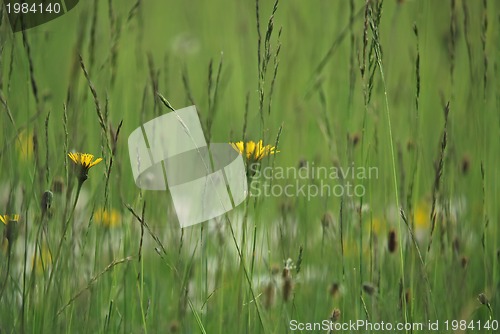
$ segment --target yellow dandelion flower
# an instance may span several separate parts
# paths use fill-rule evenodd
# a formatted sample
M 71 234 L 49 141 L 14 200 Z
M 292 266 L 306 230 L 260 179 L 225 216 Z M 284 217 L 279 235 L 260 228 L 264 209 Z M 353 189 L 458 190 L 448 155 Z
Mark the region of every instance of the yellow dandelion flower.
M 16 214 L 14 215 L 0 215 L 0 220 L 3 224 L 7 225 L 11 222 L 15 222 L 19 221 L 20 216 L 18 215 L 20 214 Z
M 36 272 L 37 273 L 41 273 L 45 271 L 52 263 L 52 255 L 48 248 L 49 247 L 43 246 L 40 253 L 37 253 L 36 256 L 33 256 L 32 261 L 32 267 Z
M 72 153 L 68 153 L 68 155 L 73 162 L 78 165 L 80 165 L 88 170 L 89 169 L 102 161 L 102 158 L 97 158 L 94 162 L 93 160 L 94 156 L 92 154 L 82 153 L 74 153 L 70 152 Z
M 415 229 L 418 230 L 428 230 L 430 227 L 430 220 L 429 213 L 430 211 L 428 205 L 424 203 L 420 203 L 415 209 L 414 218 Z
M 343 244 L 343 255 L 347 258 L 354 259 L 359 258 L 360 254 L 365 258 L 365 257 L 369 257 L 370 251 L 370 245 L 368 241 L 363 241 L 363 243 L 360 248 L 359 241 L 359 240 L 354 239 L 351 237 L 343 237 L 345 238 Z M 340 252 L 340 247 L 339 250 Z
M 94 157 L 92 154 L 84 153 L 76 153 L 70 152 L 72 153 L 68 153 L 69 158 L 80 168 L 78 177 L 81 184 L 88 178 L 88 173 L 89 169 L 101 162 L 103 158 L 98 158 L 93 161 Z
M 386 233 L 388 229 L 388 225 L 386 221 L 380 218 L 376 217 L 374 217 L 371 222 L 369 220 L 366 225 L 369 233 L 371 228 L 373 229 L 373 233 L 378 236 L 380 236 Z
M 100 225 L 107 228 L 111 228 L 119 226 L 121 221 L 121 217 L 120 213 L 116 210 L 115 209 L 111 209 L 110 211 L 103 209 L 98 209 L 94 215 L 95 222 Z
M 237 142 L 233 143 L 230 143 L 235 150 L 242 155 L 245 154 L 247 161 L 258 161 L 269 155 L 281 152 L 275 149 L 275 146 L 267 145 L 263 145 L 263 141 L 259 140 L 257 143 L 250 141 L 246 143 L 242 141 Z
M 16 142 L 16 146 L 19 153 L 20 160 L 25 161 L 30 159 L 33 155 L 33 147 L 34 149 L 33 140 L 34 138 L 32 134 L 26 130 L 23 130 L 18 134 Z
M 16 225 L 11 223 L 19 222 L 20 216 L 18 213 L 13 215 L 0 215 L 0 220 L 5 226 L 2 239 L 2 243 L 1 248 L 4 253 L 7 254 L 10 246 L 11 246 L 17 235 L 17 230 Z

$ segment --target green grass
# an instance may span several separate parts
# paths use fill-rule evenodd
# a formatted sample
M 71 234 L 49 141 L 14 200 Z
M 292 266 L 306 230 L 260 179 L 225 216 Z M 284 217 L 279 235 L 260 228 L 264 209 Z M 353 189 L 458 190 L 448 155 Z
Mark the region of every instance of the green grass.
M 440 332 L 453 332 L 444 328 L 444 320 L 486 321 L 499 313 L 500 183 L 498 168 L 500 148 L 499 18 L 497 2 L 489 0 L 411 1 L 371 1 L 367 12 L 364 1 L 281 1 L 230 1 L 190 1 L 84 1 L 63 17 L 22 33 L 12 34 L 3 11 L 0 44 L 0 214 L 20 214 L 20 221 L 2 226 L 4 251 L 0 255 L 0 331 L 8 333 L 166 333 L 222 332 L 291 333 L 289 321 L 316 322 L 329 319 L 334 308 L 340 309 L 339 323 L 364 319 L 387 323 L 440 321 Z M 145 122 L 170 111 L 160 96 L 177 109 L 196 103 L 208 142 L 259 140 L 278 147 L 279 153 L 262 160 L 262 167 L 288 168 L 307 162 L 310 166 L 377 167 L 379 177 L 324 181 L 331 186 L 349 181 L 366 189 L 364 196 L 249 197 L 245 203 L 225 216 L 180 230 L 169 192 L 142 191 L 134 185 L 127 145 L 128 134 Z M 78 182 L 68 151 L 88 152 L 105 160 L 90 170 L 72 214 Z M 101 225 L 103 209 L 114 213 L 112 228 Z M 388 251 L 389 231 L 396 233 L 396 251 Z M 54 193 L 49 210 L 44 209 L 44 192 Z M 284 186 L 296 180 L 275 178 L 272 185 Z M 320 179 L 301 179 L 298 184 L 319 185 Z M 481 292 L 488 298 L 490 309 L 477 298 Z M 446 104 L 450 110 L 445 123 Z

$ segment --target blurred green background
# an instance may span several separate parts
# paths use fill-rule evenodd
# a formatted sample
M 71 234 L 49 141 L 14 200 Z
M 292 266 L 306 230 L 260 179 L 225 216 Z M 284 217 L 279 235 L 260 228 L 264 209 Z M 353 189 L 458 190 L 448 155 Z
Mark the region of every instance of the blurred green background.
M 498 155 L 500 151 L 500 92 L 498 78 L 500 12 L 496 1 L 451 0 L 321 1 L 145 1 L 83 1 L 63 17 L 20 33 L 12 33 L 3 6 L 0 41 L 0 85 L 2 134 L 0 138 L 0 214 L 20 214 L 20 221 L 3 226 L 0 332 L 213 333 L 223 332 L 290 333 L 289 321 L 318 322 L 330 318 L 334 309 L 341 310 L 338 322 L 365 319 L 375 322 L 420 322 L 452 320 L 498 321 L 500 228 Z M 142 192 L 133 182 L 127 145 L 128 134 L 145 122 L 169 111 L 157 93 L 166 98 L 176 110 L 196 103 L 209 142 L 256 140 L 278 147 L 279 153 L 262 160 L 262 167 L 337 166 L 377 167 L 379 178 L 350 180 L 366 189 L 365 196 L 253 197 L 224 217 L 181 230 L 168 192 Z M 105 159 L 92 169 L 71 215 L 77 182 L 67 152 L 75 150 Z M 464 333 L 495 332 L 493 328 L 477 328 L 465 328 Z M 96 93 L 94 99 L 80 62 L 80 56 Z M 49 209 L 42 200 L 45 191 L 54 193 Z M 281 186 L 296 180 L 274 180 Z M 66 221 L 71 223 L 67 236 L 63 231 Z M 318 180 L 299 180 L 309 185 Z M 61 257 L 54 255 L 61 244 Z M 449 102 L 447 123 L 444 110 Z

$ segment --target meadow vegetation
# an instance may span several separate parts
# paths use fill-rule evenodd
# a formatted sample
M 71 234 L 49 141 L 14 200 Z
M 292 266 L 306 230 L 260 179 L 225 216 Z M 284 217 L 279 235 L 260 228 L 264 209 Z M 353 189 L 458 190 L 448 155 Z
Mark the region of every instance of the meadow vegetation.
M 493 328 L 478 329 L 477 321 L 500 321 L 500 76 L 500 9 L 497 0 L 451 0 L 233 1 L 85 0 L 63 17 L 23 32 L 12 33 L 3 8 L 0 27 L 0 207 L 2 239 L 0 257 L 0 333 L 288 333 L 291 320 L 306 322 L 365 320 L 390 323 L 473 320 L 476 328 L 466 328 L 461 333 L 499 333 Z M 307 187 L 352 185 L 363 188 L 363 195 L 251 196 L 240 206 L 217 219 L 180 229 L 169 192 L 143 191 L 134 184 L 126 139 L 133 130 L 157 116 L 195 104 L 208 142 L 260 142 L 270 146 L 253 171 L 248 160 L 248 181 L 256 187 Z M 377 171 L 369 177 L 343 176 L 316 178 L 296 176 L 311 166 L 340 171 L 350 168 Z M 297 173 L 275 178 L 269 171 L 280 169 Z M 72 152 L 92 153 L 93 157 L 67 156 Z

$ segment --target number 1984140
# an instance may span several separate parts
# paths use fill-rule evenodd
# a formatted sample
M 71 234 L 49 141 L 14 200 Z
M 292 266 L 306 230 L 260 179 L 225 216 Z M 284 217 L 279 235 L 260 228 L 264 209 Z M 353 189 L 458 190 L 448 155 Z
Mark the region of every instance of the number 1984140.
M 7 3 L 5 4 L 8 14 L 24 14 L 47 13 L 53 13 L 57 14 L 61 12 L 61 7 L 60 3 L 44 3 L 46 4 L 38 3 L 15 2 L 13 3 Z
M 447 320 L 443 322 L 446 330 L 451 330 L 455 331 L 459 330 L 463 331 L 468 330 L 476 331 L 477 330 L 486 330 L 497 331 L 499 327 L 499 324 L 497 320 L 490 320 L 484 321 L 476 320 L 478 321 L 470 320 L 472 321 L 460 320 Z

